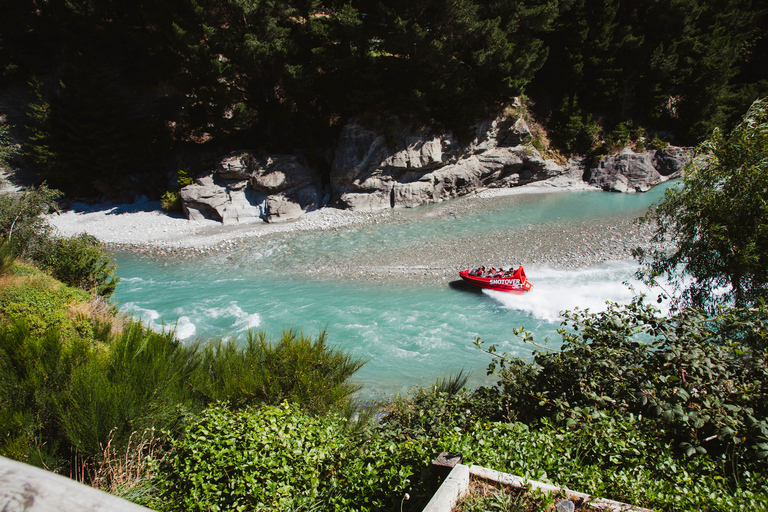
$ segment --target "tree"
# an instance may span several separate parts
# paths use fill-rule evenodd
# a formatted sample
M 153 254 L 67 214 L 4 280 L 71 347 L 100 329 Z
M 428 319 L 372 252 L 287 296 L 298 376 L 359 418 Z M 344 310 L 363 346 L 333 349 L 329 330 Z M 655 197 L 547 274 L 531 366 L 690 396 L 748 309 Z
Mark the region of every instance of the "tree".
M 28 189 L 18 194 L 7 194 L 0 196 L 0 235 L 9 241 L 19 241 L 24 246 L 29 245 L 35 238 L 48 238 L 50 227 L 42 215 L 57 207 L 57 200 L 62 194 L 57 190 L 49 189 L 44 182 L 38 189 Z M 22 247 L 23 252 L 26 247 Z
M 642 221 L 656 225 L 653 241 L 658 246 L 650 251 L 636 250 L 635 256 L 643 265 L 642 273 L 649 281 L 664 275 L 673 285 L 680 305 L 691 305 L 713 309 L 717 304 L 730 303 L 740 307 L 757 304 L 768 292 L 768 97 L 754 102 L 739 125 L 727 137 L 716 128 L 711 138 L 697 147 L 697 156 L 690 165 L 680 186 L 669 189 L 661 202 L 653 206 Z M 663 247 L 670 242 L 675 246 L 669 253 Z
M 9 160 L 18 153 L 18 149 L 9 133 L 10 129 L 8 125 L 4 123 L 0 120 L 0 170 L 3 170 L 7 168 L 9 164 Z

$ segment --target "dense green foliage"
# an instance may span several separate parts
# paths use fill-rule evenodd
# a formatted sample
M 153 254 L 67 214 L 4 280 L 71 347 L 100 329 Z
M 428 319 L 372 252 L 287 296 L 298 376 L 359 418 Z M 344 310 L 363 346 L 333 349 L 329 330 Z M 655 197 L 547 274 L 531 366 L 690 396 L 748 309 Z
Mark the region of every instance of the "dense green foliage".
M 346 409 L 351 394 L 358 388 L 347 380 L 363 363 L 328 346 L 325 333 L 313 338 L 294 331 L 286 331 L 278 342 L 271 344 L 263 333 L 251 333 L 246 347 L 238 347 L 235 342 L 184 346 L 171 331 L 156 333 L 135 322 L 122 320 L 113 313 L 94 314 L 93 295 L 59 282 L 27 265 L 15 264 L 0 290 L 0 454 L 53 469 L 84 470 L 73 466 L 77 459 L 97 462 L 106 446 L 125 447 L 132 435 L 151 429 L 164 430 L 174 436 L 190 418 L 212 403 L 228 403 L 231 408 L 290 400 L 308 410 L 320 412 Z M 121 328 L 112 330 L 113 320 L 121 322 Z
M 107 298 L 112 295 L 120 279 L 116 275 L 116 264 L 113 257 L 103 249 L 102 245 L 96 238 L 84 233 L 70 238 L 58 238 L 52 243 L 44 262 L 45 268 L 50 271 L 52 275 L 67 285 L 85 290 Z
M 555 138 L 563 142 L 570 141 L 569 134 L 561 129 L 576 120 L 590 121 L 590 115 L 601 118 L 601 124 L 609 131 L 615 126 L 628 120 L 675 137 L 680 141 L 692 141 L 715 128 L 731 121 L 762 93 L 768 92 L 765 71 L 766 50 L 763 32 L 765 5 L 758 2 L 683 0 L 621 2 L 614 0 L 563 0 L 558 3 L 560 11 L 553 30 L 544 38 L 550 52 L 548 61 L 530 89 L 541 88 L 546 91 L 540 101 L 542 110 L 555 117 Z
M 764 299 L 768 290 L 768 99 L 761 99 L 752 105 L 741 123 L 727 135 L 716 129 L 712 137 L 697 148 L 699 158 L 692 163 L 679 186 L 668 189 L 663 200 L 650 209 L 644 220 L 655 226 L 654 247 L 648 254 L 639 249 L 635 255 L 645 265 L 644 275 L 651 280 L 661 275 L 673 284 L 676 297 L 680 304 L 714 308 L 716 304 L 755 305 Z M 670 240 L 675 247 L 667 249 Z
M 285 330 L 277 343 L 270 343 L 263 331 L 249 332 L 243 347 L 235 341 L 229 342 L 216 341 L 206 344 L 201 350 L 201 362 L 203 371 L 198 373 L 194 385 L 209 403 L 225 402 L 234 408 L 254 406 L 262 403 L 276 405 L 285 400 L 300 404 L 307 410 L 314 413 L 324 413 L 341 408 L 360 387 L 349 380 L 366 361 L 351 356 L 328 345 L 326 332 L 321 332 L 314 338 L 294 329 Z
M 45 183 L 36 189 L 30 188 L 17 194 L 11 193 L 0 195 L 0 234 L 8 250 L 39 265 L 56 278 L 65 283 L 105 297 L 111 296 L 120 280 L 116 275 L 116 265 L 112 256 L 106 252 L 101 243 L 93 237 L 86 234 L 70 238 L 65 238 L 55 234 L 43 215 L 57 208 L 57 200 L 61 195 L 60 191 L 49 189 Z
M 405 115 L 427 125 L 464 133 L 478 116 L 499 112 L 510 97 L 525 92 L 535 101 L 537 113 L 552 126 L 554 140 L 567 150 L 588 150 L 626 121 L 688 144 L 717 126 L 729 123 L 755 99 L 768 93 L 766 77 L 765 7 L 762 2 L 662 0 L 627 3 L 616 0 L 436 1 L 417 2 L 368 0 L 301 1 L 189 0 L 123 3 L 89 0 L 80 2 L 48 3 L 16 2 L 4 8 L 0 26 L 1 85 L 28 90 L 26 116 L 14 112 L 13 124 L 26 127 L 25 153 L 36 163 L 40 177 L 67 193 L 117 195 L 134 188 L 157 197 L 168 190 L 168 176 L 182 158 L 195 163 L 242 146 L 273 153 L 298 151 L 322 172 L 329 172 L 334 141 L 343 122 L 355 116 Z
M 712 318 L 696 310 L 687 310 L 668 318 L 651 307 L 637 302 L 627 306 L 611 305 L 605 312 L 594 314 L 579 311 L 565 314 L 571 330 L 561 329 L 563 343 L 560 350 L 552 353 L 537 353 L 532 364 L 516 359 L 500 358 L 500 374 L 508 406 L 518 418 L 529 420 L 548 416 L 571 426 L 608 410 L 643 416 L 654 421 L 660 438 L 674 441 L 687 456 L 696 453 L 728 454 L 735 471 L 765 463 L 768 458 L 768 409 L 764 398 L 768 389 L 768 344 L 766 340 L 768 317 L 763 307 L 752 310 L 725 310 Z
M 373 429 L 360 436 L 346 420 L 336 415 L 313 416 L 283 402 L 280 406 L 265 406 L 258 409 L 235 412 L 219 408 L 208 409 L 185 430 L 183 436 L 176 442 L 161 475 L 162 501 L 154 506 L 162 510 L 356 510 L 367 511 L 392 509 L 418 478 L 413 476 L 428 460 L 428 448 L 422 443 L 397 443 Z
M 0 195 L 0 234 L 7 240 L 16 243 L 22 256 L 29 256 L 33 258 L 37 254 L 45 250 L 41 248 L 52 236 L 52 230 L 42 215 L 57 208 L 57 201 L 61 196 L 61 192 L 49 188 L 45 183 L 36 189 L 30 188 L 18 194 L 10 193 Z
M 659 441 L 651 425 L 639 417 L 615 415 L 609 413 L 598 418 L 588 419 L 576 426 L 565 427 L 544 419 L 528 424 L 519 422 L 503 423 L 479 422 L 467 431 L 448 430 L 437 440 L 445 450 L 461 454 L 466 462 L 541 481 L 548 481 L 571 489 L 660 511 L 680 511 L 762 509 L 768 496 L 768 486 L 763 472 L 741 474 L 737 483 L 722 477 L 728 470 L 728 462 L 716 457 L 681 458 L 673 445 Z

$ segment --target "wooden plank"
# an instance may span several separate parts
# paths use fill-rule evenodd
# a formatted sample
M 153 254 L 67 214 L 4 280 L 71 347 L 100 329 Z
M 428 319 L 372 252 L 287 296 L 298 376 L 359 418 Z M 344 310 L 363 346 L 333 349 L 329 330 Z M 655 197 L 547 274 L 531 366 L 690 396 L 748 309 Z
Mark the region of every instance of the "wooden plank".
M 147 512 L 149 509 L 82 484 L 63 476 L 0 456 L 0 511 L 7 512 L 29 511 L 34 512 L 85 512 L 89 511 L 134 512 Z

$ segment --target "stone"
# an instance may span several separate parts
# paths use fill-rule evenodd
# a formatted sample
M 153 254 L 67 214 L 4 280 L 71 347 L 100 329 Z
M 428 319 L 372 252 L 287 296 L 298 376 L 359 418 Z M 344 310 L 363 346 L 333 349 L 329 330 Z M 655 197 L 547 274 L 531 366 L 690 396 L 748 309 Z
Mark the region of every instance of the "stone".
M 304 212 L 316 209 L 320 207 L 322 199 L 321 191 L 317 187 L 310 183 L 303 187 L 295 187 L 280 193 L 267 196 L 267 206 L 266 221 L 272 223 L 279 223 L 297 220 Z
M 628 149 L 619 154 L 606 157 L 590 168 L 585 163 L 586 159 L 572 159 L 563 165 L 544 157 L 528 143 L 533 136 L 523 116 L 503 116 L 474 125 L 474 138 L 466 143 L 459 143 L 450 132 L 437 132 L 427 127 L 408 126 L 395 117 L 384 120 L 388 128 L 386 135 L 357 121 L 349 121 L 342 130 L 331 167 L 330 182 L 324 188 L 317 172 L 305 166 L 297 156 L 281 154 L 261 155 L 245 150 L 234 151 L 222 158 L 211 172 L 181 191 L 184 212 L 190 219 L 213 218 L 229 224 L 259 220 L 270 222 L 285 222 L 297 219 L 305 212 L 330 204 L 354 211 L 374 211 L 392 208 L 410 208 L 439 202 L 474 193 L 486 188 L 513 187 L 543 181 L 562 186 L 587 183 L 607 191 L 624 192 L 645 192 L 658 183 L 681 176 L 692 152 L 684 147 L 636 153 Z
M 261 159 L 255 160 L 250 181 L 251 189 L 270 194 L 284 192 L 293 188 L 301 189 L 315 180 L 319 188 L 319 179 L 316 172 L 311 170 L 300 164 L 296 156 L 288 155 L 269 155 Z
M 247 189 L 247 181 L 231 181 L 218 178 L 211 174 L 200 178 L 193 184 L 182 188 L 180 193 L 184 212 L 186 217 L 191 220 L 211 219 L 218 220 L 225 224 L 236 224 L 261 219 L 266 215 L 266 195 Z
M 620 154 L 607 156 L 599 161 L 596 166 L 590 169 L 588 179 L 589 184 L 607 191 L 622 192 L 645 192 L 654 186 L 667 180 L 682 175 L 685 166 L 690 159 L 690 151 L 683 148 L 672 148 L 663 150 L 649 151 L 635 153 L 629 149 L 623 150 Z
M 655 169 L 663 176 L 669 179 L 681 177 L 686 167 L 691 161 L 694 153 L 692 148 L 678 147 L 668 147 L 668 148 L 657 150 L 653 158 L 653 164 Z
M 236 151 L 222 158 L 216 165 L 215 169 L 181 190 L 181 196 L 184 213 L 191 220 L 208 218 L 218 220 L 225 224 L 236 224 L 254 221 L 283 222 L 295 220 L 307 211 L 319 208 L 322 203 L 324 191 L 317 173 L 301 164 L 295 155 L 266 155 L 258 157 L 248 151 Z

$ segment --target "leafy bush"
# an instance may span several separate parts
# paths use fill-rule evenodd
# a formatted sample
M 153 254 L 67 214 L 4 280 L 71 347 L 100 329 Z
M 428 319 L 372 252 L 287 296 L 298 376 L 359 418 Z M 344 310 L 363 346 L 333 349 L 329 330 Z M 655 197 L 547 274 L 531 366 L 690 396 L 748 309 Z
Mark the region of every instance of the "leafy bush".
M 117 447 L 123 447 L 134 432 L 140 432 L 152 428 L 178 431 L 188 414 L 201 410 L 206 404 L 197 400 L 189 383 L 197 364 L 195 349 L 183 346 L 171 332 L 156 333 L 134 322 L 124 328 L 121 333 L 110 340 L 106 349 L 93 352 L 89 358 L 71 372 L 67 395 L 58 412 L 68 441 L 84 455 L 99 455 L 110 440 Z
M 74 237 L 56 239 L 44 263 L 52 275 L 67 285 L 79 288 L 107 298 L 113 294 L 120 279 L 116 275 L 116 264 L 113 257 L 103 249 L 102 244 L 94 237 L 85 233 Z
M 396 396 L 386 405 L 387 415 L 383 418 L 382 423 L 396 429 L 402 434 L 414 439 L 432 439 L 445 430 L 456 428 L 463 430 L 471 427 L 478 421 L 500 421 L 509 419 L 509 413 L 503 396 L 499 389 L 483 387 L 473 391 L 462 388 L 468 378 L 461 371 L 457 376 L 438 382 L 433 386 L 416 388 L 408 396 Z
M 162 490 L 161 502 L 153 506 L 162 510 L 360 510 L 364 511 L 394 509 L 411 486 L 415 471 L 426 463 L 427 455 L 423 443 L 395 443 L 375 428 L 358 437 L 341 416 L 332 415 L 317 418 L 287 403 L 276 406 L 264 406 L 258 409 L 235 412 L 218 407 L 207 410 L 187 428 L 161 469 L 160 485 Z
M 12 243 L 6 240 L 0 239 L 0 277 L 9 274 L 14 264 L 16 254 L 15 253 L 15 248 Z
M 107 444 L 122 450 L 135 433 L 154 428 L 177 434 L 190 417 L 216 401 L 229 401 L 233 407 L 292 400 L 313 413 L 344 408 L 358 387 L 347 380 L 364 363 L 328 346 L 325 332 L 313 339 L 293 330 L 286 331 L 279 343 L 268 344 L 264 333 L 252 333 L 244 350 L 231 343 L 213 343 L 207 347 L 183 345 L 172 332 L 155 333 L 136 322 L 123 322 L 122 330 L 113 333 L 108 318 L 93 313 L 91 294 L 65 285 L 28 265 L 15 265 L 14 271 L 25 275 L 8 278 L 0 292 L 0 395 L 0 454 L 52 468 L 63 468 L 77 460 L 89 460 L 97 466 Z M 90 469 L 78 467 L 79 473 Z
M 721 458 L 707 456 L 681 460 L 673 443 L 659 441 L 655 434 L 653 421 L 638 416 L 608 413 L 597 418 L 589 418 L 570 426 L 556 425 L 546 417 L 530 424 L 518 423 L 493 423 L 479 422 L 466 431 L 446 430 L 438 442 L 442 449 L 462 454 L 464 463 L 471 463 L 536 480 L 546 481 L 578 491 L 658 510 L 721 510 L 760 509 L 768 498 L 768 487 L 764 473 L 745 473 L 737 483 L 721 477 L 726 462 Z
M 180 193 L 179 191 L 166 191 L 161 198 L 161 206 L 164 211 L 169 212 L 177 212 L 182 211 L 182 205 Z
M 631 119 L 630 121 L 618 123 L 610 133 L 606 136 L 604 144 L 609 153 L 615 153 L 619 152 L 628 146 L 629 146 L 632 139 L 632 135 L 630 129 L 632 125 Z
M 182 203 L 179 189 L 184 187 L 193 183 L 193 179 L 189 167 L 182 162 L 178 166 L 176 178 L 176 188 L 165 192 L 161 198 L 161 205 L 163 209 L 168 212 L 177 212 L 182 211 Z
M 321 481 L 331 475 L 323 474 L 333 456 L 333 449 L 343 445 L 343 429 L 337 420 L 313 418 L 285 404 L 278 407 L 265 407 L 253 413 L 236 413 L 220 408 L 207 409 L 185 432 L 184 437 L 174 444 L 174 452 L 162 482 L 167 510 L 279 510 L 296 509 L 319 497 Z
M 87 301 L 89 297 L 87 293 L 66 286 L 44 274 L 26 265 L 15 265 L 14 274 L 18 271 L 28 275 L 11 281 L 4 287 L 0 289 L 0 316 L 6 321 L 21 321 L 25 323 L 33 335 L 40 335 L 53 328 L 71 334 L 75 332 L 75 323 L 68 309 L 78 303 Z
M 585 154 L 589 153 L 598 146 L 601 129 L 590 113 L 585 119 L 577 105 L 577 98 L 564 100 L 560 110 L 557 115 L 551 131 L 553 141 L 568 154 L 576 153 Z
M 88 351 L 87 343 L 75 338 L 64 344 L 57 329 L 50 329 L 41 334 L 33 333 L 21 319 L 0 327 L 0 455 L 54 469 L 62 467 L 63 438 L 60 421 L 57 412 L 58 405 L 67 397 L 69 376 L 73 368 L 81 363 Z
M 626 415 L 642 415 L 652 421 L 660 443 L 671 443 L 687 457 L 697 453 L 728 458 L 727 475 L 734 480 L 756 468 L 764 468 L 768 455 L 768 362 L 768 312 L 763 308 L 722 310 L 717 316 L 708 316 L 699 310 L 689 309 L 675 316 L 665 318 L 654 308 L 638 301 L 626 306 L 612 305 L 603 313 L 571 312 L 564 314 L 573 330 L 560 329 L 564 342 L 560 351 L 549 353 L 536 352 L 533 364 L 506 356 L 498 356 L 499 374 L 510 406 L 527 422 L 548 417 L 569 427 L 614 410 Z

